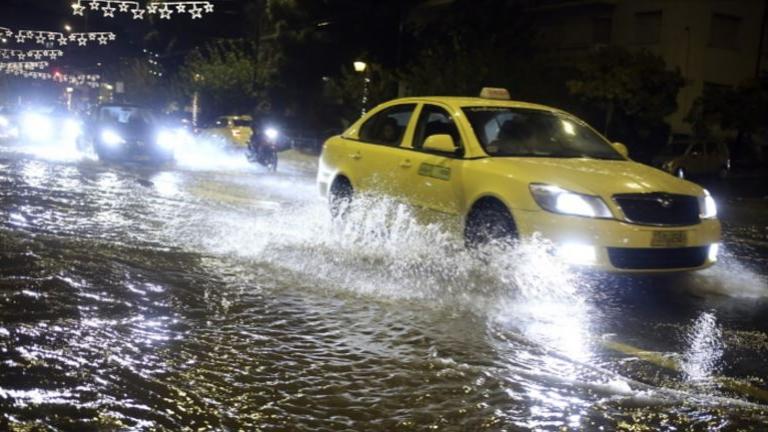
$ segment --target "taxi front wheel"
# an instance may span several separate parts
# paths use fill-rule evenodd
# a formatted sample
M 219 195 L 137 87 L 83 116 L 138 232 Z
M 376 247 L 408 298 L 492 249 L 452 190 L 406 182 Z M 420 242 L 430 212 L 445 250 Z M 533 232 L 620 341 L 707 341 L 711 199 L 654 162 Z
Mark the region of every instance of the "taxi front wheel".
M 513 243 L 518 237 L 516 225 L 511 214 L 504 204 L 495 200 L 489 200 L 476 204 L 467 216 L 465 226 L 464 234 L 466 246 L 470 248 L 476 248 L 491 242 Z
M 351 204 L 353 195 L 353 189 L 351 184 L 348 179 L 341 177 L 334 180 L 334 181 L 330 189 L 329 204 L 331 214 L 334 219 L 342 217 L 345 215 Z

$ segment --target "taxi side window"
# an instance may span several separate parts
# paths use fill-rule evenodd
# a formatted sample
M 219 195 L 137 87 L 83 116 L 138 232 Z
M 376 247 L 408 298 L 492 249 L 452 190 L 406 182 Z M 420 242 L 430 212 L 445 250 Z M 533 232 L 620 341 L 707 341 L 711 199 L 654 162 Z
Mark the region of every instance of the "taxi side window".
M 378 113 L 365 122 L 360 129 L 359 137 L 361 141 L 390 146 L 399 146 L 401 142 L 411 117 L 415 109 L 416 104 L 405 104 L 391 107 Z
M 442 108 L 434 105 L 424 105 L 421 111 L 414 136 L 413 149 L 422 149 L 425 141 L 430 135 L 446 134 L 451 136 L 458 147 L 462 148 L 461 138 L 455 123 L 449 113 Z

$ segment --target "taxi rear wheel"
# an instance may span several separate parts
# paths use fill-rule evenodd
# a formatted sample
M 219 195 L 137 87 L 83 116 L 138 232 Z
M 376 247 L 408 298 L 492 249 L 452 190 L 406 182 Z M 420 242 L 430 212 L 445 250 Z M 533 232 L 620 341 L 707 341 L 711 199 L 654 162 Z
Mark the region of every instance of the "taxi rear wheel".
M 500 242 L 510 244 L 517 240 L 518 234 L 515 222 L 510 212 L 504 204 L 494 199 L 488 199 L 480 202 L 475 205 L 467 216 L 464 233 L 465 243 L 469 248 L 475 248 L 493 242 Z
M 345 215 L 351 204 L 353 195 L 353 189 L 349 180 L 344 177 L 338 177 L 333 183 L 330 189 L 329 205 L 331 214 L 333 218 L 343 217 Z

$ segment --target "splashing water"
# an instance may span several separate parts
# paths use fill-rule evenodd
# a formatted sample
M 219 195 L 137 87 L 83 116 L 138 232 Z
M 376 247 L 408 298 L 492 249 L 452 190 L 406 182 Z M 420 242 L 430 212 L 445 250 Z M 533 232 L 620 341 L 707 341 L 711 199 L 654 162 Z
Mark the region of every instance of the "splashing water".
M 724 349 L 721 330 L 718 325 L 715 315 L 710 312 L 703 312 L 694 322 L 686 338 L 689 347 L 684 353 L 681 368 L 687 380 L 696 383 L 705 383 L 710 380 L 716 372 Z

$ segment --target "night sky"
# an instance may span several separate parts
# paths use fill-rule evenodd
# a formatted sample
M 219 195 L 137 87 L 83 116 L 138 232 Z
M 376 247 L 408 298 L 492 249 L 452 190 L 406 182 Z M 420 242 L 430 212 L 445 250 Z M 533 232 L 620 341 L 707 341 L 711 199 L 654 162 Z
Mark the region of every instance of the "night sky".
M 144 48 L 160 54 L 162 61 L 177 62 L 193 47 L 212 38 L 241 36 L 245 31 L 241 13 L 245 0 L 212 0 L 216 8 L 213 14 L 204 14 L 202 19 L 193 20 L 187 15 L 174 15 L 172 20 L 159 20 L 157 16 L 135 21 L 130 13 L 115 13 L 115 18 L 104 18 L 102 12 L 86 10 L 85 17 L 72 15 L 71 0 L 0 0 L 0 26 L 15 30 L 35 30 L 64 32 L 65 24 L 71 25 L 73 32 L 94 31 L 115 32 L 118 39 L 107 46 L 100 46 L 96 43 L 89 43 L 87 47 L 78 47 L 75 43 L 61 49 L 57 43 L 49 48 L 64 50 L 65 56 L 51 65 L 64 71 L 77 72 L 92 72 L 98 63 L 109 65 L 124 57 L 140 56 Z M 19 44 L 11 38 L 6 44 L 0 44 L 2 48 L 23 49 L 42 49 L 38 44 Z

